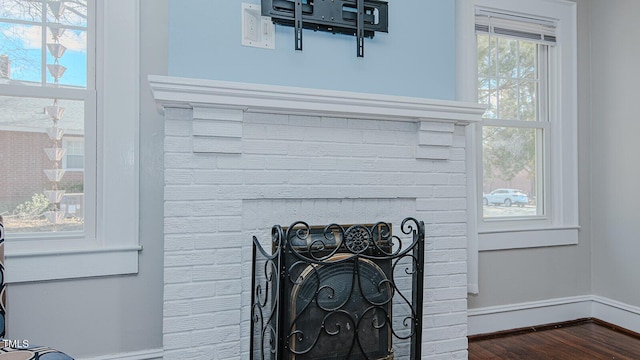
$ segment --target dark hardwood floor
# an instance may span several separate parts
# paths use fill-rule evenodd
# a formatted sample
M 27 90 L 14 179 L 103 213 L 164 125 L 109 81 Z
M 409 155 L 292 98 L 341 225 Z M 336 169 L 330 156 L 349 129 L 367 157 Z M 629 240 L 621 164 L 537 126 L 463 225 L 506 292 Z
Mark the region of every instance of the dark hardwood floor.
M 611 325 L 595 319 L 585 319 L 574 322 L 543 327 L 535 330 L 527 330 L 523 329 L 512 334 L 504 333 L 485 336 L 470 336 L 469 341 L 469 360 L 491 359 L 562 360 L 578 359 L 583 360 L 601 359 L 616 360 L 640 360 L 640 335 Z

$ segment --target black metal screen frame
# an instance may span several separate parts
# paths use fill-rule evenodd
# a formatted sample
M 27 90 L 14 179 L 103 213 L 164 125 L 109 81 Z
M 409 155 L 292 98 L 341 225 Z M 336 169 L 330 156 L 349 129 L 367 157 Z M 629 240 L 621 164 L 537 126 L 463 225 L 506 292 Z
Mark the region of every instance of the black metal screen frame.
M 385 327 L 392 341 L 396 339 L 410 342 L 409 359 L 416 360 L 421 358 L 424 275 L 424 246 L 425 234 L 424 223 L 413 218 L 406 218 L 401 222 L 400 231 L 412 241 L 404 244 L 402 238 L 391 234 L 391 224 L 380 222 L 373 225 L 346 225 L 330 224 L 324 227 L 321 237 L 312 236 L 313 228 L 301 220 L 284 228 L 276 224 L 272 229 L 272 254 L 264 250 L 257 238 L 253 236 L 253 257 L 252 274 L 250 359 L 265 360 L 305 359 L 305 355 L 313 350 L 318 338 L 309 349 L 295 349 L 294 344 L 301 335 L 301 331 L 296 329 L 297 313 L 293 315 L 284 312 L 290 311 L 291 299 L 286 298 L 289 294 L 284 288 L 299 285 L 299 272 L 294 272 L 293 267 L 306 266 L 314 276 L 318 276 L 315 269 L 340 263 L 367 264 L 389 263 L 393 270 L 377 285 L 391 290 L 389 299 L 379 303 L 368 299 L 369 308 L 383 314 L 384 320 L 376 325 L 379 329 Z M 338 313 L 349 316 L 343 305 L 325 310 L 327 314 L 322 322 L 316 325 L 327 336 L 334 336 L 346 329 L 332 327 L 324 321 Z M 357 319 L 351 319 L 355 327 L 351 330 L 354 334 L 345 359 L 349 359 L 351 354 L 357 352 L 361 358 L 370 359 L 357 336 L 360 324 Z M 392 302 L 400 301 L 411 311 L 394 323 L 391 312 L 385 307 Z M 396 272 L 411 277 L 411 290 L 400 289 L 396 283 Z M 325 288 L 316 290 L 312 301 L 318 304 L 320 291 L 335 291 Z M 363 286 L 354 280 L 349 297 L 353 295 L 356 282 L 361 290 Z M 359 266 L 355 265 L 356 273 Z M 393 358 L 392 352 L 388 358 Z
M 281 25 L 294 27 L 295 49 L 302 50 L 302 29 L 308 29 L 357 36 L 357 57 L 364 57 L 364 37 L 373 38 L 376 31 L 381 32 L 388 32 L 388 5 L 386 1 L 374 0 L 262 0 L 261 7 L 263 16 L 271 17 L 274 23 Z

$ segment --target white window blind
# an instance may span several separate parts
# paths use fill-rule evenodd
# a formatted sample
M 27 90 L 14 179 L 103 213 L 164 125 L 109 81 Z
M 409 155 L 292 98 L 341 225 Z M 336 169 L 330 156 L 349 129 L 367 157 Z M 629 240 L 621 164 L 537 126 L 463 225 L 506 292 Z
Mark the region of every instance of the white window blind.
M 476 33 L 486 33 L 517 38 L 520 39 L 525 39 L 549 45 L 556 45 L 556 23 L 551 20 L 498 12 L 493 10 L 480 8 L 476 8 L 475 21 L 475 27 Z

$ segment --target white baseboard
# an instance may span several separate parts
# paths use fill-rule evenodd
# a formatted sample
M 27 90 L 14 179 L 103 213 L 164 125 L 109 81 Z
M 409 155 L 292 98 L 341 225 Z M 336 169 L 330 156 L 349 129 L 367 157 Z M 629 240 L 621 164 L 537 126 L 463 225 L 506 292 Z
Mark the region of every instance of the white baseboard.
M 150 349 L 148 350 L 115 354 L 103 355 L 95 357 L 85 358 L 78 358 L 77 360 L 163 360 L 163 349 Z
M 640 334 L 640 307 L 633 306 L 620 302 L 599 296 L 592 296 L 592 317 L 596 318 L 635 332 Z
M 598 317 L 594 315 L 595 303 L 602 304 L 599 312 L 605 314 L 605 304 L 611 304 L 611 302 L 600 301 L 596 302 L 595 297 L 590 295 L 569 297 L 522 303 L 473 309 L 468 309 L 468 335 L 484 334 L 527 327 L 574 320 L 582 318 Z M 628 328 L 614 321 L 614 316 L 600 319 L 611 323 Z M 637 319 L 632 321 L 640 321 L 640 312 L 636 312 Z

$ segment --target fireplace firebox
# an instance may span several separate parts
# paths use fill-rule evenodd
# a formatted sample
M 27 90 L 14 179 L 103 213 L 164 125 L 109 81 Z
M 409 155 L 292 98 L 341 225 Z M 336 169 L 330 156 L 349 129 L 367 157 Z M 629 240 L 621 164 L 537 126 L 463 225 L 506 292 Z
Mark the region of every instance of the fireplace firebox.
M 277 225 L 272 228 L 272 254 L 267 253 L 255 236 L 253 240 L 252 316 L 251 327 L 251 359 L 285 359 L 308 360 L 337 359 L 420 359 L 424 255 L 424 223 L 407 217 L 399 227 L 402 236 L 393 235 L 391 223 L 380 222 L 373 224 L 310 226 L 304 222 L 296 222 L 287 227 Z

